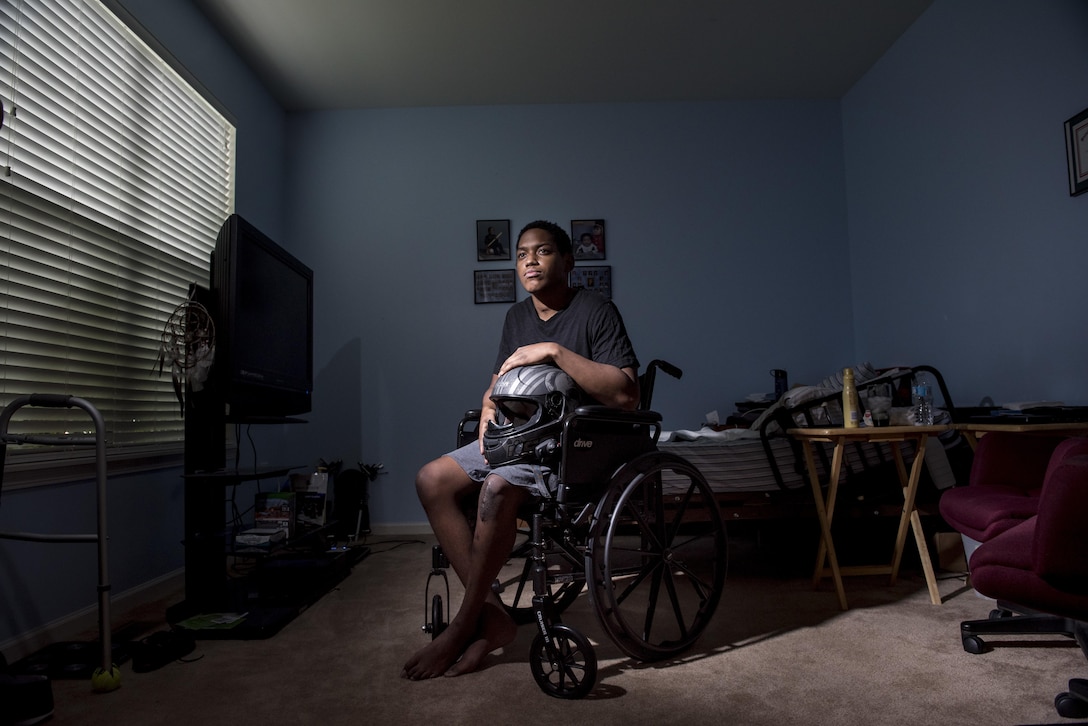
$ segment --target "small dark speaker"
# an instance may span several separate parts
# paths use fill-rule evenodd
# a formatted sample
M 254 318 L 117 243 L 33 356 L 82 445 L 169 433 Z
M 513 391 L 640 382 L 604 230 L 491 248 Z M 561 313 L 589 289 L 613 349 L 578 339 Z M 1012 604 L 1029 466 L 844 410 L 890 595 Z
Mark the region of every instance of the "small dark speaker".
M 346 469 L 337 473 L 333 480 L 333 518 L 335 522 L 335 531 L 338 539 L 354 539 L 361 535 L 370 534 L 370 519 L 368 502 L 370 478 L 359 469 Z

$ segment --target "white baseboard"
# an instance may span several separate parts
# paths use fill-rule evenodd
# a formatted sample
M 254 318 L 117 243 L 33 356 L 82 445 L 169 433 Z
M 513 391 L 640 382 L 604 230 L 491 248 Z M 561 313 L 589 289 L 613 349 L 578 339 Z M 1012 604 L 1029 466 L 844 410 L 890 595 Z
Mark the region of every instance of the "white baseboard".
M 37 628 L 0 643 L 0 651 L 9 663 L 13 663 L 54 643 L 78 639 L 90 632 L 98 633 L 98 606 L 95 604 L 56 619 Z M 110 602 L 110 617 L 114 631 L 124 623 L 135 609 L 168 597 L 184 590 L 184 568 L 179 569 L 112 596 Z M 434 536 L 428 522 L 374 524 L 370 536 L 383 537 L 389 536 L 404 537 Z
M 98 606 L 95 604 L 54 620 L 35 629 L 16 636 L 0 644 L 0 651 L 9 663 L 13 663 L 54 643 L 77 639 L 89 632 L 98 633 Z M 168 597 L 183 588 L 184 570 L 179 569 L 110 597 L 110 618 L 114 630 L 124 623 L 130 613 L 140 607 Z

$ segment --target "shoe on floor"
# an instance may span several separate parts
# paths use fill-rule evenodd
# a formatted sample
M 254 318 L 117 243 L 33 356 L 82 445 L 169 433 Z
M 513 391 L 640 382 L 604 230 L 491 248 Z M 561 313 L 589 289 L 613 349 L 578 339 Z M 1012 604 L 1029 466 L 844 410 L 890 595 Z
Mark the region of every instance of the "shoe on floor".
M 178 660 L 191 653 L 195 648 L 195 639 L 190 635 L 178 630 L 157 632 L 132 645 L 132 667 L 134 672 L 141 673 L 153 671 L 171 662 Z

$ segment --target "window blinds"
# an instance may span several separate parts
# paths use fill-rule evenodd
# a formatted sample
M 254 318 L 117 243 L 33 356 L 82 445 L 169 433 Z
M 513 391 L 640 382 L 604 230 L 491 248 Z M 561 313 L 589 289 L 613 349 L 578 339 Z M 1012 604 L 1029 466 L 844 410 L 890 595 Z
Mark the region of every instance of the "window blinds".
M 209 260 L 219 227 L 233 210 L 235 130 L 224 117 L 97 0 L 10 0 L 0 4 L 0 95 L 5 110 L 0 138 L 0 405 L 25 393 L 60 393 L 88 399 L 104 416 L 111 451 L 181 442 L 183 425 L 168 369 L 160 374 L 156 363 L 163 327 L 171 313 L 186 299 L 190 283 L 207 281 Z M 12 433 L 85 432 L 91 424 L 84 411 L 25 407 L 10 421 Z

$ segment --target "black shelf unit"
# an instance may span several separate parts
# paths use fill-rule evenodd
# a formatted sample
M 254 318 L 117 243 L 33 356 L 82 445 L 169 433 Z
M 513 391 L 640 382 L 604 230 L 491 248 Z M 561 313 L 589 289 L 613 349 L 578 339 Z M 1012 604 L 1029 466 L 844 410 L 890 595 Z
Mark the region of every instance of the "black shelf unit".
M 298 532 L 292 538 L 267 547 L 235 546 L 234 537 L 238 528 L 226 526 L 224 503 L 227 488 L 248 481 L 269 477 L 282 477 L 298 467 L 271 467 L 246 472 L 220 471 L 185 475 L 185 600 L 167 610 L 167 620 L 174 625 L 194 616 L 215 613 L 246 614 L 233 628 L 211 628 L 194 631 L 198 637 L 243 639 L 262 638 L 273 635 L 347 576 L 353 566 L 368 553 L 364 547 L 330 547 L 326 537 L 334 531 L 335 523 Z M 236 564 L 246 561 L 245 574 L 232 572 L 231 560 Z
M 185 599 L 167 609 L 167 621 L 174 625 L 197 615 L 220 613 L 246 613 L 245 618 L 232 628 L 194 631 L 199 638 L 268 638 L 341 581 L 368 552 L 364 547 L 330 548 L 325 537 L 333 531 L 335 523 L 298 533 L 289 540 L 263 550 L 233 547 L 236 528 L 228 525 L 225 505 L 227 488 L 267 478 L 282 478 L 300 466 L 278 466 L 241 469 L 225 468 L 227 424 L 305 424 L 303 419 L 259 417 L 241 418 L 228 415 L 225 399 L 213 375 L 200 391 L 186 390 L 185 417 L 184 496 Z M 251 559 L 250 572 L 236 577 L 228 565 L 231 557 Z M 208 306 L 207 290 L 193 285 L 194 299 Z

